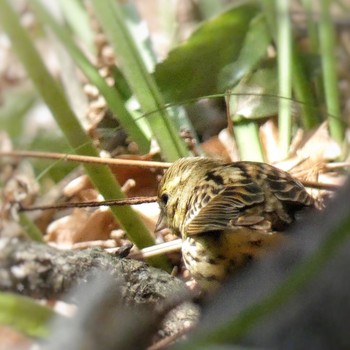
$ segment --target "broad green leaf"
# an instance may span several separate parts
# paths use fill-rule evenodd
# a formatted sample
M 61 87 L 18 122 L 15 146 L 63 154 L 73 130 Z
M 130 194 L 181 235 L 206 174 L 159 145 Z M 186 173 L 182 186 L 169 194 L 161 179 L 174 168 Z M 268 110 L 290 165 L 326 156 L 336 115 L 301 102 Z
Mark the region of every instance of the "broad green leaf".
M 236 61 L 227 65 L 227 66 L 223 68 L 219 76 L 219 90 L 233 87 L 237 82 L 253 70 L 261 59 L 266 55 L 267 48 L 271 41 L 271 37 L 268 30 L 265 18 L 262 14 L 258 14 L 251 22 L 243 44 L 242 48 Z
M 219 82 L 219 74 L 222 68 L 238 59 L 251 21 L 258 13 L 258 7 L 251 3 L 245 4 L 235 7 L 212 19 L 206 22 L 185 42 L 170 52 L 169 56 L 161 63 L 157 65 L 155 73 L 155 79 L 167 102 L 179 102 L 189 99 L 222 92 L 218 88 Z M 220 86 L 227 86 L 221 77 Z

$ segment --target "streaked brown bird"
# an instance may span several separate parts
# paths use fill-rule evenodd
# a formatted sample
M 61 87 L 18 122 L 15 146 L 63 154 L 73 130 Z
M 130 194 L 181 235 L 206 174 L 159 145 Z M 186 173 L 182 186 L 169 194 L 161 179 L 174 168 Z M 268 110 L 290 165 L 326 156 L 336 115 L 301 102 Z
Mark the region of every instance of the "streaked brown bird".
M 158 189 L 158 200 L 161 211 L 156 230 L 167 226 L 183 240 L 182 251 L 185 266 L 203 290 L 210 290 L 218 286 L 227 275 L 239 269 L 268 248 L 277 244 L 283 237 L 283 232 L 296 218 L 296 214 L 301 210 L 315 205 L 314 199 L 309 195 L 301 183 L 286 172 L 264 163 L 241 161 L 243 162 L 228 163 L 208 158 L 183 158 L 173 163 L 163 176 Z

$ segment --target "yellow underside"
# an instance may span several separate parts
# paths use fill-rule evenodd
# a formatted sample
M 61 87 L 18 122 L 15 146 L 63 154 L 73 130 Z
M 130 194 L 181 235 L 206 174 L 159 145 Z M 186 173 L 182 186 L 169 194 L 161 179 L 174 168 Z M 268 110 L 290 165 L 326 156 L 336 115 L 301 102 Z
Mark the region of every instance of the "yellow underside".
M 227 275 L 238 270 L 244 266 L 250 261 L 261 255 L 272 247 L 277 245 L 284 237 L 279 233 L 262 233 L 252 230 L 241 229 L 239 230 L 228 230 L 221 232 L 214 232 L 209 234 L 192 236 L 185 239 L 182 246 L 182 251 L 185 264 L 192 276 L 204 290 L 212 289 L 218 286 Z

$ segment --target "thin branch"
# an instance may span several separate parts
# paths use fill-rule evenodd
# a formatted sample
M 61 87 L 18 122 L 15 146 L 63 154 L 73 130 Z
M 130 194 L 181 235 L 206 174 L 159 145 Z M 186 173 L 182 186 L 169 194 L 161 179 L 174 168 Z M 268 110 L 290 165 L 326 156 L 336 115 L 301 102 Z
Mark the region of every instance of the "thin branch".
M 312 181 L 304 181 L 306 180 L 300 182 L 306 187 L 316 189 L 332 191 L 336 191 L 343 186 L 341 185 L 325 183 L 321 183 Z
M 324 165 L 324 168 L 328 170 L 339 169 L 347 168 L 350 167 L 350 162 L 335 162 L 333 163 L 329 163 Z
M 137 197 L 129 198 L 118 200 L 119 199 L 113 200 L 102 201 L 100 202 L 96 201 L 78 202 L 66 203 L 54 205 L 43 205 L 26 207 L 17 202 L 20 206 L 19 211 L 21 212 L 26 211 L 45 210 L 56 209 L 79 208 L 95 207 L 106 206 L 114 206 L 131 205 L 135 205 L 139 204 L 157 202 L 157 196 L 152 196 L 150 197 Z
M 35 158 L 54 159 L 58 160 L 78 162 L 82 163 L 99 164 L 114 166 L 131 166 L 145 168 L 168 168 L 172 163 L 161 162 L 151 161 L 147 161 L 128 159 L 122 159 L 102 158 L 90 156 L 75 155 L 50 152 L 28 151 L 8 151 L 6 152 L 0 152 L 0 157 L 4 157 L 7 156 L 17 158 Z
M 182 241 L 181 239 L 177 239 L 172 241 L 171 241 L 154 245 L 146 248 L 141 249 L 140 251 L 132 252 L 129 253 L 128 258 L 138 259 L 145 259 L 159 255 L 175 252 L 180 250 L 181 249 Z M 113 253 L 118 252 L 120 248 L 106 248 L 108 249 L 104 249 L 110 253 Z

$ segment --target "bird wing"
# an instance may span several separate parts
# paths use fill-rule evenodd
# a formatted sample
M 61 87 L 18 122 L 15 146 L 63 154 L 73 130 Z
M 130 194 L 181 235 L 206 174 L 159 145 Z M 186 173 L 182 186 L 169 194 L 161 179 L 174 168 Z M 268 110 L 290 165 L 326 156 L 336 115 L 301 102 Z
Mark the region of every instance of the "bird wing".
M 255 210 L 247 210 L 255 205 L 263 203 L 265 198 L 264 193 L 260 186 L 253 182 L 244 185 L 226 186 L 217 193 L 207 190 L 202 200 L 196 200 L 196 205 L 191 204 L 189 207 L 194 209 L 187 211 L 186 219 L 185 234 L 189 236 L 211 231 L 216 231 L 239 225 L 253 225 L 265 219 Z
M 187 211 L 184 232 L 189 236 L 211 231 L 216 231 L 229 228 L 249 227 L 266 231 L 282 230 L 294 220 L 295 213 L 304 207 L 309 207 L 314 204 L 314 200 L 307 192 L 301 183 L 285 172 L 266 164 L 249 162 L 237 162 L 226 167 L 226 176 L 229 180 L 215 193 L 215 186 L 199 188 L 194 193 L 202 193 L 201 200 L 196 199 L 197 194 L 191 197 L 192 201 L 189 207 L 194 209 Z M 230 179 L 230 172 L 234 174 Z M 221 173 L 225 170 L 221 169 Z

